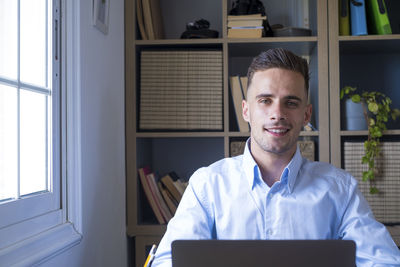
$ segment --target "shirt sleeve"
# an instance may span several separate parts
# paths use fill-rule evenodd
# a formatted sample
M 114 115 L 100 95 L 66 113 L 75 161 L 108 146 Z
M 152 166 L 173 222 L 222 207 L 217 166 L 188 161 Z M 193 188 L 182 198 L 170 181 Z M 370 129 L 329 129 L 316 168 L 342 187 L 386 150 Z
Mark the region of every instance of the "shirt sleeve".
M 213 230 L 214 221 L 210 206 L 207 197 L 207 183 L 205 182 L 208 178 L 206 172 L 200 170 L 195 172 L 189 181 L 189 184 L 185 191 L 175 214 L 168 224 L 167 230 L 158 247 L 152 267 L 172 267 L 171 248 L 171 244 L 174 240 L 183 239 L 211 239 Z
M 381 266 L 400 266 L 400 252 L 384 225 L 376 221 L 370 208 L 367 202 L 357 187 L 357 181 L 351 177 L 349 187 L 349 198 L 344 213 L 339 231 L 339 236 L 343 239 L 356 241 L 356 262 L 358 267 Z

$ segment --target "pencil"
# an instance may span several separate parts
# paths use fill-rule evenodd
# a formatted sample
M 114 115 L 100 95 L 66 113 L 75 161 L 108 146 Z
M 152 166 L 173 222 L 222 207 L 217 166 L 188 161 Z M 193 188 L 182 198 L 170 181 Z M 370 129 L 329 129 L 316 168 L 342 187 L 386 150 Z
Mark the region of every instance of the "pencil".
M 153 244 L 151 249 L 146 260 L 144 264 L 144 267 L 150 267 L 151 265 L 152 260 L 153 260 L 155 255 L 155 251 L 157 247 L 157 245 Z

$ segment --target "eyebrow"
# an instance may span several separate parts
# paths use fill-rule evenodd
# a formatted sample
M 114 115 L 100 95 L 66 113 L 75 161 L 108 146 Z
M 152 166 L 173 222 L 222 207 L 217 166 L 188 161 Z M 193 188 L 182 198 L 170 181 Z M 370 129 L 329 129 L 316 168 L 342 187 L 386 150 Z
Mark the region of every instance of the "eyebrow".
M 300 97 L 293 95 L 288 95 L 290 96 L 285 96 L 284 99 L 289 100 L 296 100 L 300 102 L 302 102 L 302 99 Z M 273 99 L 274 95 L 272 94 L 260 94 L 256 96 L 256 99 L 268 97 L 272 97 Z

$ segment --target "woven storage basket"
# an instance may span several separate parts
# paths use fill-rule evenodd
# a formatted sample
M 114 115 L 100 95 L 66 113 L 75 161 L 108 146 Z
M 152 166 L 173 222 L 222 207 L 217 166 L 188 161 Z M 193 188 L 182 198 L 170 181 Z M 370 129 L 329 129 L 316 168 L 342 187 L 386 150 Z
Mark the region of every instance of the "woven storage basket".
M 381 142 L 380 146 L 381 150 L 381 154 L 379 158 L 377 158 L 375 163 L 379 171 L 375 178 L 375 184 L 379 191 L 378 194 L 369 194 L 370 183 L 362 181 L 362 172 L 367 170 L 367 165 L 360 162 L 364 154 L 364 142 L 344 142 L 344 168 L 348 171 L 359 181 L 359 188 L 370 205 L 377 220 L 383 223 L 400 223 L 400 142 Z

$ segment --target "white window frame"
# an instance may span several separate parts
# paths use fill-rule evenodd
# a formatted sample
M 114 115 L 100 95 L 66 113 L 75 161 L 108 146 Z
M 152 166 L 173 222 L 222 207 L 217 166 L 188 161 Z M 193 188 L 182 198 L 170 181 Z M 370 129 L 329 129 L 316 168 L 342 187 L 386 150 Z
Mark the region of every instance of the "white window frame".
M 30 266 L 39 264 L 81 242 L 82 236 L 81 183 L 81 157 L 80 80 L 80 55 L 79 51 L 80 37 L 80 5 L 79 0 L 60 0 L 59 15 L 58 29 L 62 31 L 58 47 L 62 47 L 61 54 L 61 97 L 65 99 L 61 122 L 65 134 L 62 138 L 61 183 L 61 207 L 45 214 L 25 221 L 15 222 L 10 226 L 0 229 L 0 235 L 2 242 L 0 249 L 0 261 L 2 266 Z

